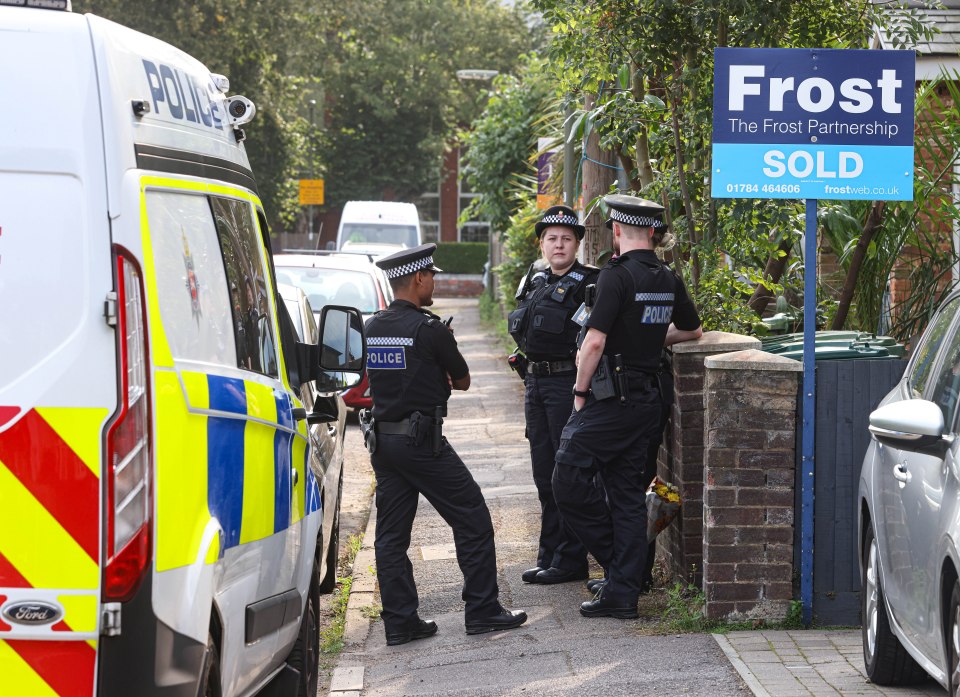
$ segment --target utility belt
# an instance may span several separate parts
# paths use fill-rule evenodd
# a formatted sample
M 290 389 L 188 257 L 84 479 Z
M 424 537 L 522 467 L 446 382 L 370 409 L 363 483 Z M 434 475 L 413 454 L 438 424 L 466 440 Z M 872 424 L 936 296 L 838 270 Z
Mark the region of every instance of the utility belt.
M 539 377 L 561 374 L 567 374 L 576 371 L 576 363 L 572 360 L 557 360 L 553 361 L 528 361 L 526 368 L 527 372 Z
M 595 372 L 591 379 L 591 392 L 596 400 L 601 401 L 616 397 L 623 407 L 630 397 L 631 390 L 641 392 L 654 387 L 659 388 L 658 375 L 654 372 L 648 372 L 625 366 L 621 353 L 612 356 L 604 354 L 600 359 Z
M 409 417 L 399 421 L 389 422 L 374 419 L 370 410 L 362 410 L 359 415 L 360 425 L 366 447 L 371 454 L 375 453 L 377 448 L 377 435 L 407 435 L 409 444 L 420 446 L 429 436 L 434 456 L 438 456 L 442 447 L 443 439 L 442 430 L 444 407 L 436 407 L 433 416 L 414 411 Z

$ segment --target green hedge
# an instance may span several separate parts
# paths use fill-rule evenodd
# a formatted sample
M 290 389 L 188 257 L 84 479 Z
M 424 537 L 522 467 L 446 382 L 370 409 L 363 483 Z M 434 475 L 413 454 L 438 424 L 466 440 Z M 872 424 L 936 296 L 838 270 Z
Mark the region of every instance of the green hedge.
M 434 261 L 445 273 L 462 274 L 481 274 L 488 257 L 488 242 L 445 242 L 439 244 L 434 256 Z

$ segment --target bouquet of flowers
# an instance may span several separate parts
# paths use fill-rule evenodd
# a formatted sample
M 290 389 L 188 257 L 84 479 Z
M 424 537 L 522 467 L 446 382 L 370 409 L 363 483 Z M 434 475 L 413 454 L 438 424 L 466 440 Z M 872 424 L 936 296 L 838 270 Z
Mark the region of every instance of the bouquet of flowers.
M 647 526 L 647 532 L 648 542 L 652 542 L 656 537 L 677 515 L 682 504 L 678 488 L 672 484 L 662 481 L 659 477 L 655 477 L 647 490 L 646 501 L 648 517 Z

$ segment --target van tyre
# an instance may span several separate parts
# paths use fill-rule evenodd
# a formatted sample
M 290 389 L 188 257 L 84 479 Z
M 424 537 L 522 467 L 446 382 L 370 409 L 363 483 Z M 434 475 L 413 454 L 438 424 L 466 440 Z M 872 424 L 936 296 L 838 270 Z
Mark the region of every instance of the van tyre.
M 318 568 L 314 563 L 311 583 L 297 639 L 286 661 L 288 665 L 299 672 L 298 686 L 296 697 L 316 697 L 318 689 L 319 638 L 319 593 L 317 581 Z
M 874 683 L 881 685 L 897 685 L 917 682 L 925 678 L 926 674 L 912 658 L 892 631 L 887 613 L 879 571 L 879 552 L 872 525 L 869 523 L 865 534 L 862 563 L 863 585 L 861 596 L 863 653 L 867 677 Z
M 339 557 L 339 523 L 343 484 L 343 474 L 341 470 L 335 509 L 334 519 L 331 527 L 330 538 L 326 560 L 325 576 L 319 581 L 319 593 L 332 593 L 336 586 Z
M 199 693 L 200 697 L 221 697 L 221 678 L 218 648 L 212 634 L 208 634 L 208 639 L 202 668 Z

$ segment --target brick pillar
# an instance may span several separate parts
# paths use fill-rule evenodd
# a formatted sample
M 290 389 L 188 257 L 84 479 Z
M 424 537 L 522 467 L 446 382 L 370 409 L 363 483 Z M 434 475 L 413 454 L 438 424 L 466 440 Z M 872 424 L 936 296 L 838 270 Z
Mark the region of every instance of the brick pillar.
M 755 338 L 725 332 L 708 331 L 698 340 L 678 343 L 673 346 L 673 370 L 676 394 L 671 422 L 658 458 L 658 474 L 662 479 L 678 486 L 683 500 L 681 512 L 677 519 L 661 533 L 658 539 L 658 554 L 666 564 L 670 575 L 699 586 L 702 578 L 703 520 L 702 516 L 704 452 L 704 358 L 710 355 L 742 350 L 759 348 L 761 342 Z
M 704 441 L 706 445 L 704 483 L 703 587 L 706 599 L 705 614 L 708 618 L 758 619 L 784 619 L 792 601 L 794 494 L 797 395 L 802 363 L 753 349 L 706 358 Z

